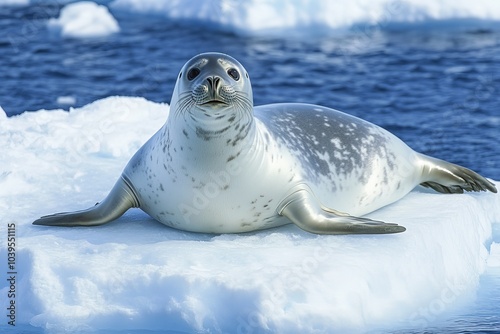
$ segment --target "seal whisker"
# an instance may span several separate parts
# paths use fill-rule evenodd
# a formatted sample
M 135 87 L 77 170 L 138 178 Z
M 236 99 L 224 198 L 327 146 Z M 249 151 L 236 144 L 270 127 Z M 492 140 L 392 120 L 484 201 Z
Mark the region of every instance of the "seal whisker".
M 185 114 L 186 110 L 189 110 L 195 102 L 196 101 L 192 100 L 191 96 L 187 95 L 186 96 L 179 99 L 175 107 L 176 113 L 177 115 L 181 115 Z

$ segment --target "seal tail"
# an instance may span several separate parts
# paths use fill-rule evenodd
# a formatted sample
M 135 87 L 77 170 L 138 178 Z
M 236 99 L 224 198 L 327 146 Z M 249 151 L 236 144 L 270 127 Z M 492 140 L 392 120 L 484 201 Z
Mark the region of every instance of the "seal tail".
M 125 177 L 121 176 L 109 194 L 102 202 L 98 203 L 93 207 L 88 209 L 74 212 L 62 213 L 58 213 L 41 217 L 33 222 L 34 225 L 59 226 L 93 226 L 105 224 L 121 216 L 131 207 L 139 207 L 139 202 L 136 194 L 133 188 Z
M 482 191 L 489 191 L 497 194 L 497 190 L 495 185 L 484 177 L 473 171 L 464 167 L 438 159 L 419 154 L 423 165 L 422 172 L 422 179 L 426 180 L 419 185 L 429 188 L 431 188 L 441 193 L 462 193 L 465 191 L 473 191 L 477 192 Z

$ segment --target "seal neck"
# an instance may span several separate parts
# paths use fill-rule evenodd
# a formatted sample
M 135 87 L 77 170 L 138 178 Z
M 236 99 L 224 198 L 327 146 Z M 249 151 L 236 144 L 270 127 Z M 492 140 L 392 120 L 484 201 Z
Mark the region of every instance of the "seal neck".
M 164 131 L 164 136 L 170 140 L 169 151 L 174 151 L 176 156 L 190 164 L 199 164 L 216 168 L 221 165 L 234 160 L 250 152 L 249 148 L 255 145 L 258 140 L 255 121 L 251 111 L 245 112 L 228 108 L 225 112 L 218 116 L 208 116 L 200 112 L 195 114 L 191 112 L 183 115 L 170 115 L 162 131 Z

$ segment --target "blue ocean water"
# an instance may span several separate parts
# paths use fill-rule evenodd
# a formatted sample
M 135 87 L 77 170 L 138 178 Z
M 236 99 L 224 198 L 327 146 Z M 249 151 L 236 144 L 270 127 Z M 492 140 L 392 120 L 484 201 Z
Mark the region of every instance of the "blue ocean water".
M 9 115 L 42 109 L 69 108 L 57 104 L 57 96 L 73 96 L 76 100 L 75 106 L 80 106 L 110 95 L 142 96 L 153 101 L 169 102 L 178 71 L 187 59 L 200 52 L 217 51 L 228 53 L 242 62 L 251 75 L 255 105 L 277 102 L 305 102 L 323 105 L 350 113 L 380 125 L 395 133 L 416 150 L 470 167 L 491 178 L 500 179 L 500 146 L 498 142 L 498 129 L 500 125 L 500 29 L 476 27 L 458 28 L 380 29 L 361 27 L 345 33 L 301 39 L 287 38 L 244 37 L 203 26 L 171 21 L 161 16 L 132 15 L 118 11 L 112 12 L 121 25 L 121 33 L 104 38 L 90 39 L 63 39 L 46 28 L 47 19 L 58 15 L 61 5 L 39 3 L 25 7 L 2 7 L 0 17 L 0 66 L 2 73 L 0 104 Z
M 239 60 L 248 70 L 252 79 L 255 105 L 278 102 L 304 102 L 318 104 L 341 110 L 373 122 L 393 132 L 418 151 L 466 166 L 490 178 L 500 180 L 500 149 L 499 140 L 500 114 L 500 28 L 474 26 L 456 27 L 386 28 L 358 27 L 344 33 L 305 38 L 252 36 L 242 36 L 188 22 L 172 21 L 160 16 L 142 16 L 116 11 L 112 12 L 122 26 L 120 34 L 94 39 L 65 39 L 46 29 L 46 19 L 57 16 L 61 5 L 56 3 L 46 4 L 42 2 L 24 7 L 0 7 L 0 66 L 1 72 L 0 105 L 10 117 L 29 110 L 69 108 L 56 102 L 59 96 L 73 96 L 75 108 L 111 95 L 142 96 L 152 101 L 169 102 L 178 72 L 185 61 L 200 52 L 215 51 L 227 53 Z M 424 332 L 492 332 L 500 329 L 500 290 L 479 290 L 476 305 L 466 313 L 444 320 L 440 325 Z M 498 273 L 486 273 L 482 279 L 488 287 L 500 285 Z

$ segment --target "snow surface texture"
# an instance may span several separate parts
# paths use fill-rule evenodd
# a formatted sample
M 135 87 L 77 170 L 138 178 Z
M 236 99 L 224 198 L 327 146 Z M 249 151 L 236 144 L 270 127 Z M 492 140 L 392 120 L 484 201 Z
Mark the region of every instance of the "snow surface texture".
M 101 37 L 116 33 L 120 30 L 118 23 L 114 17 L 112 16 L 107 7 L 88 1 L 79 2 L 70 4 L 62 8 L 59 18 L 55 19 L 50 19 L 48 22 L 48 26 L 60 31 L 61 35 L 65 37 L 82 38 L 97 37 Z
M 365 25 L 383 26 L 392 24 L 479 19 L 484 20 L 500 20 L 500 2 L 488 0 L 478 0 L 474 1 L 462 0 L 455 1 L 451 0 L 438 1 L 432 0 L 360 0 L 356 1 L 292 0 L 251 0 L 247 1 L 229 0 L 218 0 L 201 2 L 197 0 L 114 0 L 111 6 L 116 9 L 142 13 L 159 14 L 175 19 L 186 19 L 199 22 L 209 22 L 213 25 L 244 34 L 267 34 L 272 33 L 299 34 L 311 31 L 331 31 L 332 29 L 347 28 L 358 25 Z
M 7 118 L 0 107 L 0 223 L 0 262 L 6 263 L 7 223 L 15 223 L 17 240 L 17 325 L 29 324 L 56 332 L 69 330 L 142 329 L 237 333 L 290 332 L 333 332 L 358 331 L 376 328 L 422 328 L 459 307 L 470 303 L 479 284 L 479 277 L 488 265 L 497 267 L 500 259 L 500 245 L 491 241 L 493 223 L 500 222 L 500 195 L 488 193 L 456 195 L 445 195 L 417 190 L 398 202 L 368 216 L 372 218 L 402 224 L 409 230 L 399 235 L 321 236 L 306 233 L 291 225 L 260 232 L 237 235 L 212 235 L 181 232 L 161 225 L 138 209 L 131 210 L 116 221 L 99 227 L 63 228 L 33 226 L 30 222 L 44 214 L 89 207 L 105 197 L 131 156 L 164 122 L 169 112 L 169 105 L 153 103 L 141 98 L 109 97 L 78 109 L 41 111 Z M 0 279 L 1 310 L 7 309 L 7 280 Z

